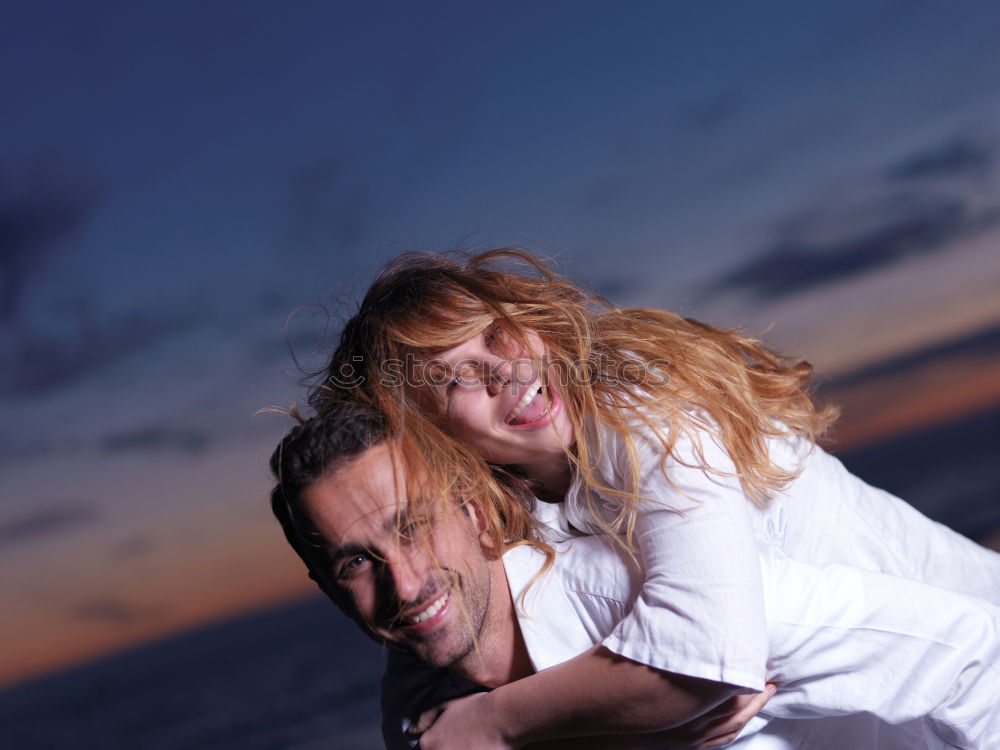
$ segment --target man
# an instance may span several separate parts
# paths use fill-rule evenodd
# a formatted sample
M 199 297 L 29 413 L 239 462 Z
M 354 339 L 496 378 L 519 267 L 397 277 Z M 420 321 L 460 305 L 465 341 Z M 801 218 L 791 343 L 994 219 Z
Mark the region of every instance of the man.
M 361 405 L 345 403 L 293 430 L 276 452 L 271 466 L 279 480 L 271 501 L 289 540 L 323 590 L 371 636 L 465 680 L 498 690 L 465 698 L 485 713 L 502 698 L 505 683 L 555 666 L 599 642 L 631 606 L 641 586 L 641 576 L 601 537 L 581 538 L 560 546 L 552 570 L 539 576 L 547 558 L 534 546 L 519 546 L 502 553 L 485 530 L 485 510 L 473 502 L 418 502 L 428 489 L 418 461 L 405 461 L 399 442 L 388 436 L 379 416 Z M 1000 741 L 1000 710 L 993 705 L 1000 649 L 1000 611 L 984 602 L 908 581 L 841 566 L 814 567 L 762 555 L 770 645 L 769 677 L 782 687 L 766 710 L 770 723 L 761 715 L 735 745 L 748 748 L 843 748 L 996 747 Z M 594 716 L 583 685 L 578 705 L 569 705 L 561 735 L 589 735 L 607 729 L 606 717 Z M 446 709 L 422 739 L 424 746 L 477 747 L 450 717 L 463 713 Z M 389 674 L 386 705 L 390 715 L 400 715 L 414 696 L 402 671 L 395 682 Z M 627 671 L 635 695 L 652 693 L 664 674 L 650 669 Z M 635 723 L 616 726 L 623 733 L 654 725 L 643 711 L 663 710 L 653 702 L 636 707 Z M 698 685 L 692 684 L 689 715 L 700 715 L 718 703 L 718 695 L 700 705 Z M 891 590 L 906 606 L 885 611 L 880 606 Z M 386 740 L 392 745 L 406 739 L 389 721 Z M 646 738 L 623 736 L 603 743 L 642 741 Z M 850 638 L 849 656 L 836 646 Z M 613 669 L 600 679 L 617 679 Z
M 272 507 L 281 521 L 286 537 L 306 563 L 312 577 L 328 595 L 374 639 L 410 653 L 432 666 L 446 667 L 467 685 L 499 686 L 533 672 L 517 623 L 499 552 L 479 529 L 480 510 L 475 504 L 453 505 L 453 512 L 427 516 L 421 503 L 409 501 L 408 496 L 420 497 L 423 482 L 418 483 L 400 459 L 397 442 L 388 439 L 380 417 L 360 404 L 344 403 L 331 408 L 331 413 L 294 428 L 272 457 L 272 469 L 279 482 L 272 494 Z M 644 667 L 650 696 L 661 678 Z M 573 726 L 586 732 L 586 722 L 582 716 Z M 435 502 L 427 510 L 441 507 Z

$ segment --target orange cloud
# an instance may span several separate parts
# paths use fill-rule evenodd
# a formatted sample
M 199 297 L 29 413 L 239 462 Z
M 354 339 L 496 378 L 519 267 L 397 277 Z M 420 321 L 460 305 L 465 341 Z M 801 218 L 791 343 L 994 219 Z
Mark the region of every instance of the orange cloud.
M 877 378 L 843 388 L 830 390 L 823 395 L 841 406 L 843 416 L 833 432 L 833 447 L 838 451 L 854 448 L 905 433 L 943 423 L 1000 405 L 1000 353 L 964 357 L 927 363 L 908 372 Z

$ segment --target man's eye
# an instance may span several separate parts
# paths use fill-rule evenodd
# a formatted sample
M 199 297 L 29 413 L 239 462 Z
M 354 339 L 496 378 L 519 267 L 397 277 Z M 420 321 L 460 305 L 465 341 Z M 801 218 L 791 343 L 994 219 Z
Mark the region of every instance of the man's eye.
M 421 536 L 429 525 L 428 519 L 414 519 L 399 528 L 398 532 L 399 538 L 403 541 L 410 542 L 414 541 Z
M 361 571 L 370 560 L 369 556 L 362 554 L 357 554 L 342 561 L 338 567 L 337 572 L 339 578 L 347 578 L 357 574 Z

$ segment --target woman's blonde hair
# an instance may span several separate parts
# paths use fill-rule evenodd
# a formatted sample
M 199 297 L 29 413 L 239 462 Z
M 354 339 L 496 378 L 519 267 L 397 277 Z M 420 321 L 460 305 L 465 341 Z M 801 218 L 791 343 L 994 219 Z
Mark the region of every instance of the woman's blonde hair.
M 836 409 L 817 408 L 806 389 L 812 368 L 807 362 L 778 355 L 754 338 L 653 308 L 620 308 L 555 274 L 545 263 L 527 252 L 504 248 L 473 255 L 404 254 L 388 264 L 373 283 L 355 315 L 346 324 L 322 381 L 310 392 L 314 408 L 345 391 L 372 404 L 386 416 L 396 434 L 409 434 L 428 447 L 448 421 L 419 364 L 493 326 L 528 353 L 528 331 L 537 334 L 545 346 L 543 376 L 556 381 L 573 429 L 574 443 L 566 454 L 588 486 L 621 499 L 623 511 L 605 529 L 631 539 L 636 505 L 640 501 L 638 451 L 632 432 L 643 427 L 661 443 L 664 473 L 680 435 L 692 434 L 698 464 L 708 469 L 693 428 L 709 429 L 723 445 L 733 463 L 734 472 L 748 498 L 760 504 L 795 476 L 770 460 L 766 439 L 789 431 L 813 441 L 834 421 Z M 619 434 L 631 460 L 623 488 L 608 487 L 591 469 L 598 447 L 589 443 L 586 425 L 590 420 Z M 467 462 L 462 445 L 451 441 L 435 451 L 434 469 L 452 473 Z M 486 482 L 517 483 L 517 472 L 497 466 Z M 517 502 L 518 493 L 491 486 L 488 495 L 500 503 Z M 497 518 L 522 516 L 500 507 Z M 510 541 L 524 529 L 501 530 Z

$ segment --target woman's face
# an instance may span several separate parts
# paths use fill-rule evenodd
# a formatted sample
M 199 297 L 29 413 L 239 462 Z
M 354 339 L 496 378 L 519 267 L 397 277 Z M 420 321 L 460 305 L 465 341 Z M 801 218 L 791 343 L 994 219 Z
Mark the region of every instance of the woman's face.
M 492 463 L 519 466 L 531 477 L 568 465 L 566 451 L 573 443 L 572 427 L 560 391 L 540 370 L 536 360 L 545 363 L 545 347 L 538 335 L 528 331 L 527 338 L 531 351 L 525 351 L 521 345 L 494 325 L 468 340 L 437 355 L 434 359 L 445 362 L 457 376 L 435 386 L 444 405 L 448 420 L 458 436 L 467 441 Z

